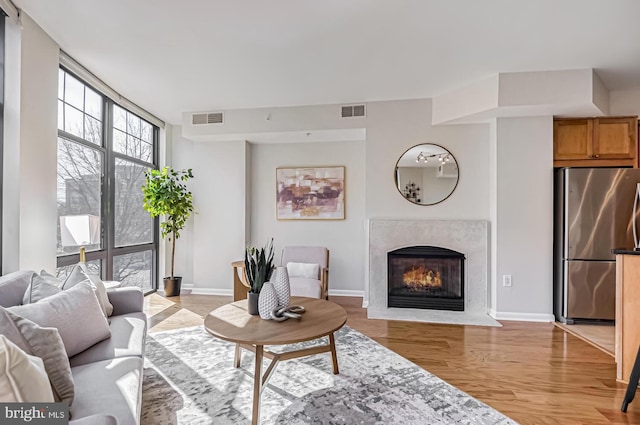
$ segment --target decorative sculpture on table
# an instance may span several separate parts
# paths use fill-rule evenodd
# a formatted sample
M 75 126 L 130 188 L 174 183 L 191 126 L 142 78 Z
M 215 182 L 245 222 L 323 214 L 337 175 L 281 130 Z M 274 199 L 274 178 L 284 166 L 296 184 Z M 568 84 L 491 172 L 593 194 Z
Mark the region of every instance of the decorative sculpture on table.
M 279 307 L 288 307 L 290 303 L 290 285 L 288 273 L 286 266 L 277 266 L 274 282 L 274 287 L 277 295 Z

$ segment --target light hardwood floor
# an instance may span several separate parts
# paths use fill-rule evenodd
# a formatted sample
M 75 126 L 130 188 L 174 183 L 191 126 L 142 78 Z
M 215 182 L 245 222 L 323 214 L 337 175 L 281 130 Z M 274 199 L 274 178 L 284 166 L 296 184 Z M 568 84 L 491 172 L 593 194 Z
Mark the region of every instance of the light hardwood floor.
M 619 411 L 626 387 L 615 380 L 616 370 L 613 358 L 595 347 L 551 324 L 503 321 L 503 328 L 428 324 L 422 323 L 367 319 L 360 298 L 332 296 L 331 300 L 343 306 L 348 314 L 347 325 L 357 330 L 524 425 L 640 424 L 640 392 L 626 414 Z M 166 298 L 153 294 L 145 298 L 145 310 L 149 316 L 150 333 L 202 324 L 203 317 L 211 310 L 231 301 L 230 297 L 194 295 Z

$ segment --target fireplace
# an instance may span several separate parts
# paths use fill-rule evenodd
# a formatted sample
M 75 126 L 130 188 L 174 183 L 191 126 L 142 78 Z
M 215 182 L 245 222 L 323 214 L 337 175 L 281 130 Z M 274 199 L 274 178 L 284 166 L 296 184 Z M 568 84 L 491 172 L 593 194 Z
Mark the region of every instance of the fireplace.
M 429 246 L 415 246 L 398 249 L 387 253 L 388 267 L 388 307 L 413 308 L 458 311 L 464 311 L 464 270 L 465 254 L 444 248 Z

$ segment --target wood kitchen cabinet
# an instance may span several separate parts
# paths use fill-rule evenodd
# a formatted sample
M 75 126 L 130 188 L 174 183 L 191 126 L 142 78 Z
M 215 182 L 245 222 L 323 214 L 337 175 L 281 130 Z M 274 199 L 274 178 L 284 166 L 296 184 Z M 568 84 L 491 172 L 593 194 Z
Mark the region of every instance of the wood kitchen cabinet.
M 637 138 L 638 124 L 637 117 L 578 118 L 554 119 L 554 167 L 586 167 L 629 166 L 638 167 L 638 143 Z

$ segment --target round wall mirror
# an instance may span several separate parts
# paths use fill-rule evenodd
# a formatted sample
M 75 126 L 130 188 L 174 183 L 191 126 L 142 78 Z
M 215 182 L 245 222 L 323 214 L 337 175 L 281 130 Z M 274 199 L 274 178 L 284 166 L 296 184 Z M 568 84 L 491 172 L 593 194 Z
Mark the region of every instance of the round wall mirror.
M 414 204 L 423 205 L 432 205 L 442 202 L 452 194 L 458 183 L 459 174 L 457 160 L 448 150 L 439 145 L 427 143 L 414 146 L 406 151 L 396 163 L 395 174 L 396 187 L 403 197 Z

